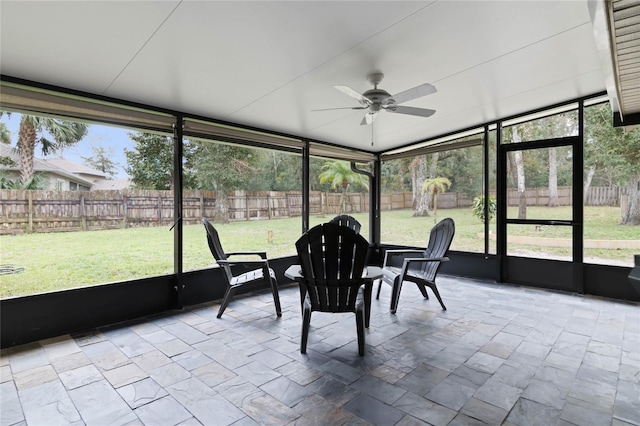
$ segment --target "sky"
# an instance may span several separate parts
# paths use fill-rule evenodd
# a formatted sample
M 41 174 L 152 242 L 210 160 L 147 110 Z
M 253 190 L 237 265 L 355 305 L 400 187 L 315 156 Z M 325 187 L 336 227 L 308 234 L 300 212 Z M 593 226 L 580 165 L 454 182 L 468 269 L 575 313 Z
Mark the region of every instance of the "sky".
M 110 156 L 111 160 L 119 164 L 115 178 L 126 178 L 128 174 L 123 170 L 126 163 L 126 158 L 124 153 L 124 149 L 132 150 L 134 147 L 134 142 L 130 139 L 128 135 L 133 130 L 116 127 L 94 124 L 89 125 L 88 134 L 77 144 L 48 156 L 43 156 L 39 147 L 36 147 L 35 157 L 43 159 L 52 158 L 64 158 L 80 164 L 84 164 L 82 157 L 93 157 L 92 147 L 96 147 L 103 146 Z M 19 125 L 21 115 L 13 112 L 9 118 L 4 113 L 0 120 L 6 124 L 11 134 L 11 146 L 15 147 L 17 142 Z

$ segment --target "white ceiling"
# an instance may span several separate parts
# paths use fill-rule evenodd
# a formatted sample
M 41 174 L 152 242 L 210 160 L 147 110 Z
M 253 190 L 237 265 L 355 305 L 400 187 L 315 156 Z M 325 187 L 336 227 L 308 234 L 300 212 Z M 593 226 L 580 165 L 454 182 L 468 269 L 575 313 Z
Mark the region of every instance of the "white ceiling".
M 425 1 L 248 2 L 196 1 L 5 1 L 0 1 L 1 29 L 0 72 L 5 75 L 266 129 L 313 139 L 378 152 L 541 107 L 606 90 L 586 0 L 548 1 Z M 438 110 L 434 116 L 426 118 L 381 112 L 373 127 L 359 125 L 364 111 L 343 110 L 315 112 L 311 109 L 358 106 L 357 102 L 332 87 L 345 84 L 360 92 L 371 88 L 365 76 L 375 70 L 386 74 L 379 87 L 393 94 L 426 82 L 434 84 L 439 92 L 404 104 Z

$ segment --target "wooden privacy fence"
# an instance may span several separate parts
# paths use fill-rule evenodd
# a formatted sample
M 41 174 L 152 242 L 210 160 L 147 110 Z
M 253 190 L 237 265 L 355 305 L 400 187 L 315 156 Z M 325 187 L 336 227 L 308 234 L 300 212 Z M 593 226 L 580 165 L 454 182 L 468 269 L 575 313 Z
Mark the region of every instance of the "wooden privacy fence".
M 144 190 L 62 191 L 0 190 L 0 235 L 12 234 L 90 230 L 158 226 L 169 226 L 174 223 L 174 196 L 172 191 Z M 302 195 L 300 191 L 283 192 L 269 191 L 234 191 L 227 194 L 227 216 L 230 221 L 273 219 L 302 216 Z M 198 224 L 202 217 L 216 217 L 216 191 L 187 190 L 183 192 L 182 215 L 183 224 Z M 339 212 L 340 194 L 311 192 L 311 214 L 335 214 Z M 348 213 L 368 211 L 369 205 L 368 194 L 348 193 L 344 202 Z
M 169 191 L 143 190 L 104 191 L 60 191 L 0 190 L 0 234 L 13 234 L 39 232 L 51 232 L 89 230 L 165 225 L 173 223 L 173 193 Z
M 621 202 L 624 202 L 627 192 L 627 187 L 620 187 L 615 186 L 611 187 L 590 187 L 586 193 L 584 199 L 584 205 L 593 206 L 621 206 Z M 549 203 L 549 190 L 545 187 L 527 188 L 525 194 L 528 206 L 547 206 Z M 558 197 L 558 206 L 569 206 L 573 204 L 572 187 L 557 187 Z M 508 191 L 508 206 L 517 206 L 519 203 L 517 189 L 510 188 Z
M 40 232 L 52 232 L 90 230 L 170 225 L 174 223 L 174 199 L 172 191 L 145 190 L 59 191 L 0 190 L 0 235 Z M 302 194 L 298 191 L 283 192 L 271 191 L 234 191 L 227 194 L 229 221 L 264 220 L 302 216 Z M 216 191 L 186 190 L 183 194 L 182 216 L 184 224 L 198 224 L 202 217 L 214 218 L 216 214 Z M 310 195 L 310 215 L 337 215 L 340 211 L 341 194 L 312 191 Z M 587 205 L 602 205 L 619 206 L 625 199 L 626 190 L 618 188 L 603 188 L 593 187 L 585 197 Z M 412 192 L 381 194 L 381 210 L 411 209 L 413 205 Z M 471 207 L 472 199 L 459 192 L 447 192 L 438 196 L 438 209 Z M 369 193 L 346 193 L 345 198 L 345 213 L 369 212 Z M 548 205 L 548 189 L 544 188 L 527 189 L 527 205 Z M 558 187 L 560 205 L 571 205 L 570 187 Z M 508 205 L 518 205 L 517 192 L 509 190 Z

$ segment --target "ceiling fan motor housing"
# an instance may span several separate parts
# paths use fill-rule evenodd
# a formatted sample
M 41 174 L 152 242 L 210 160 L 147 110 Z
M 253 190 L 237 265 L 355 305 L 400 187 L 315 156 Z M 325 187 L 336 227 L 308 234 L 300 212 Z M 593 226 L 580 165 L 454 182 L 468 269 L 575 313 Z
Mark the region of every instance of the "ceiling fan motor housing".
M 391 97 L 391 95 L 386 91 L 381 89 L 372 89 L 368 90 L 361 95 L 363 96 L 371 101 L 373 106 L 377 105 L 379 110 L 379 106 L 386 104 Z

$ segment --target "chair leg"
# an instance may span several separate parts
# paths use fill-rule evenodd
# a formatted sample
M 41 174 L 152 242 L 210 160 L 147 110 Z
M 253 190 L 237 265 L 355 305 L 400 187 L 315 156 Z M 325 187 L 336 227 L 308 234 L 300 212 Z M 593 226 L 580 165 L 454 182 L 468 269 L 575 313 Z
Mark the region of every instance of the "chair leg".
M 280 302 L 279 293 L 276 280 L 270 279 L 271 288 L 273 296 L 277 316 L 280 317 L 282 316 L 281 306 Z
M 390 310 L 392 314 L 396 314 L 397 308 L 399 301 L 400 293 L 402 285 L 402 281 L 399 276 L 397 276 L 394 281 L 392 289 L 391 302 Z
M 231 300 L 235 294 L 235 288 L 233 287 L 229 287 L 226 292 L 224 296 L 220 307 L 217 316 L 217 318 L 221 318 L 222 315 Z
M 380 295 L 382 283 L 382 279 L 379 279 L 378 282 L 378 287 L 376 296 L 376 300 L 378 300 Z
M 357 331 L 358 347 L 359 355 L 362 356 L 364 355 L 365 345 L 365 338 L 364 315 L 364 310 L 359 310 L 355 312 L 356 319 Z
M 428 293 L 427 293 L 425 285 L 424 285 L 420 283 L 416 283 L 416 284 L 421 292 L 423 296 L 425 299 L 429 299 Z
M 432 290 L 436 296 L 441 305 L 443 310 L 446 310 L 446 308 L 442 300 L 438 290 L 435 284 L 434 282 L 434 284 L 429 286 Z
M 311 309 L 308 307 L 304 307 L 303 310 L 302 333 L 300 351 L 304 355 L 306 352 L 307 344 L 310 325 L 311 313 Z

